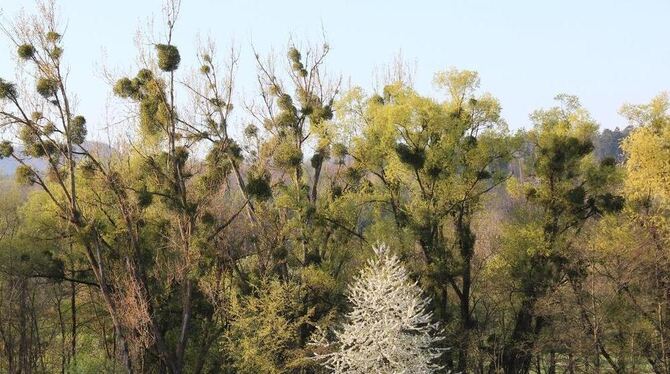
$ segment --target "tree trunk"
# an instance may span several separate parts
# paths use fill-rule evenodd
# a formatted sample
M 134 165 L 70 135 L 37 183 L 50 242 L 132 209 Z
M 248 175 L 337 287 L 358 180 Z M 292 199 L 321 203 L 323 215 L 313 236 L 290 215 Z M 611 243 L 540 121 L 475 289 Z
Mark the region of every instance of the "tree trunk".
M 503 351 L 503 358 L 502 363 L 504 374 L 523 374 L 528 373 L 532 358 L 532 349 L 534 345 L 536 333 L 539 333 L 542 324 L 538 321 L 534 330 L 533 325 L 533 311 L 535 303 L 535 298 L 531 297 L 526 297 L 522 303 L 521 307 L 517 314 L 514 329 L 511 337 Z
M 471 229 L 470 224 L 469 217 L 467 217 L 466 207 L 462 207 L 459 212 L 456 222 L 456 232 L 458 240 L 458 244 L 463 263 L 461 271 L 462 282 L 462 286 L 459 299 L 460 303 L 461 333 L 461 338 L 458 363 L 458 371 L 464 373 L 468 371 L 468 358 L 470 338 L 471 331 L 474 327 L 474 321 L 472 320 L 470 308 L 471 300 L 472 269 L 471 264 L 474 253 L 475 236 Z
M 71 353 L 70 351 L 72 363 L 76 365 L 76 355 L 77 333 L 77 318 L 76 295 L 76 284 L 73 282 L 71 282 Z
M 553 350 L 552 350 L 549 355 L 549 366 L 547 370 L 547 374 L 556 374 L 556 352 Z
M 26 302 L 27 300 L 27 288 L 25 279 L 21 278 L 19 280 L 19 348 L 18 357 L 19 361 L 18 368 L 18 373 L 30 373 L 30 364 L 28 334 L 27 318 L 28 314 Z

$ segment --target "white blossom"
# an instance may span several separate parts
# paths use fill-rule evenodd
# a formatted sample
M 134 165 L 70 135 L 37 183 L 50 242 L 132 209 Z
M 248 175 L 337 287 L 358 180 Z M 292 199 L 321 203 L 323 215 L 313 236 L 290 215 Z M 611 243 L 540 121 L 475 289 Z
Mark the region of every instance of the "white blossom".
M 375 373 L 404 373 L 411 374 L 434 373 L 443 368 L 435 363 L 444 350 L 435 345 L 444 338 L 440 337 L 438 325 L 432 322 L 432 313 L 427 311 L 431 299 L 424 297 L 419 286 L 411 280 L 398 258 L 390 253 L 387 245 L 376 245 L 374 249 L 375 255 L 350 287 L 348 297 L 352 310 L 346 316 L 346 321 L 340 330 L 335 332 L 336 341 L 330 344 L 322 337 L 315 344 L 335 348 L 334 352 L 316 356 L 323 361 L 324 366 L 336 373 L 366 374 Z

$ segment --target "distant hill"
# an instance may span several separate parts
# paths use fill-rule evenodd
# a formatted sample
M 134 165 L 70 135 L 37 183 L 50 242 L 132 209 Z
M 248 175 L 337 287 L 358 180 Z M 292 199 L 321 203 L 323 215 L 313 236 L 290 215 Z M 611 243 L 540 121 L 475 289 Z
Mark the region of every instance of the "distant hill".
M 0 175 L 6 176 L 10 176 L 14 175 L 16 169 L 18 168 L 19 164 L 17 161 L 12 158 L 5 158 L 0 160 Z M 43 172 L 46 168 L 47 163 L 43 160 L 39 159 L 28 159 L 26 162 L 35 169 Z
M 89 152 L 94 153 L 103 158 L 109 157 L 113 153 L 113 148 L 106 143 L 93 141 L 83 143 L 83 148 L 87 149 Z M 19 164 L 17 161 L 12 158 L 0 159 L 0 176 L 13 176 Z M 44 171 L 47 167 L 47 161 L 40 159 L 32 159 L 32 158 L 25 161 L 32 167 L 39 171 Z M 21 147 L 17 147 L 18 152 L 22 151 Z
M 594 142 L 596 157 L 601 160 L 607 157 L 612 157 L 618 162 L 622 162 L 626 160 L 622 149 L 621 148 L 621 143 L 630 133 L 633 129 L 632 125 L 622 129 L 617 127 L 613 130 L 605 129 L 600 132 Z

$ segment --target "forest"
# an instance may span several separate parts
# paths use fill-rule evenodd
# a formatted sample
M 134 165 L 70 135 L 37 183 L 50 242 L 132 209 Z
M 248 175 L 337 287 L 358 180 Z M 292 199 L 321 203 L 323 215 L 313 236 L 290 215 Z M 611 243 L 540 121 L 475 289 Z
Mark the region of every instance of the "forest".
M 212 43 L 202 43 L 192 66 L 186 66 L 172 35 L 179 32 L 179 1 L 167 1 L 161 40 L 151 39 L 132 75 L 112 77 L 107 88 L 126 115 L 123 122 L 109 125 L 130 129 L 131 135 L 109 141 L 88 137 L 86 114 L 78 112 L 75 97 L 83 88 L 68 85 L 66 34 L 53 2 L 42 2 L 37 11 L 0 24 L 1 35 L 16 48 L 0 58 L 16 62 L 17 76 L 0 77 L 0 372 L 6 373 L 538 373 L 670 373 L 670 95 L 663 92 L 643 103 L 623 103 L 619 110 L 628 125 L 625 129 L 602 129 L 575 95 L 557 94 L 554 105 L 530 112 L 531 127 L 513 131 L 501 115 L 502 105 L 494 95 L 481 90 L 478 72 L 454 68 L 434 73 L 438 96 L 420 93 L 403 72 L 390 73 L 381 88 L 361 87 L 326 73 L 330 48 L 327 43 L 299 45 L 291 41 L 276 55 L 255 54 L 257 85 L 252 104 L 238 104 L 235 81 L 240 55 L 235 51 L 218 52 Z

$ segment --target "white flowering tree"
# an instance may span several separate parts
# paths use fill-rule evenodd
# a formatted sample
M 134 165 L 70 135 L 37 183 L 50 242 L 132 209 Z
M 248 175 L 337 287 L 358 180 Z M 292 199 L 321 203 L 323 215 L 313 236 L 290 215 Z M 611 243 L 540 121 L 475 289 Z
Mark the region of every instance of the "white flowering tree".
M 325 367 L 336 373 L 409 373 L 434 373 L 443 368 L 434 362 L 441 354 L 443 349 L 437 348 L 435 344 L 444 339 L 439 335 L 438 325 L 432 322 L 432 313 L 426 311 L 430 299 L 423 296 L 420 287 L 412 281 L 396 256 L 392 255 L 386 245 L 378 245 L 374 247 L 375 255 L 368 263 L 349 290 L 348 300 L 352 307 L 341 330 L 335 332 L 336 341 L 331 343 L 322 334 L 314 343 L 323 347 L 334 348 L 334 352 L 317 355 Z

